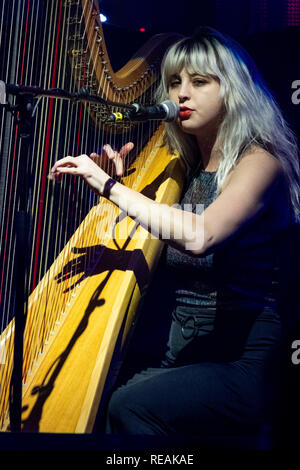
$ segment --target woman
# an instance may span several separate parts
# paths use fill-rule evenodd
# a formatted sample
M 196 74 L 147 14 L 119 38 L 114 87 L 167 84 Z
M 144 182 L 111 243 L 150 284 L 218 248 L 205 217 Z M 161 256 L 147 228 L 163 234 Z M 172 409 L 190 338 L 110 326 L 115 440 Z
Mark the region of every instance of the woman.
M 166 140 L 171 150 L 178 150 L 187 168 L 187 185 L 180 209 L 159 204 L 113 180 L 86 155 L 64 158 L 56 163 L 51 171 L 51 177 L 60 180 L 63 174 L 80 175 L 95 192 L 105 196 L 159 237 L 168 232 L 166 263 L 171 287 L 169 293 L 172 319 L 167 350 L 159 368 L 150 368 L 136 375 L 112 395 L 108 410 L 107 433 L 169 435 L 174 433 L 187 434 L 221 433 L 263 423 L 270 418 L 276 404 L 277 376 L 282 328 L 277 309 L 278 285 L 277 279 L 282 235 L 287 227 L 299 220 L 299 166 L 295 141 L 273 99 L 261 79 L 252 61 L 237 43 L 210 28 L 202 28 L 193 37 L 182 39 L 168 50 L 162 66 L 162 78 L 157 100 L 171 99 L 180 106 L 178 122 L 166 124 Z M 118 154 L 107 145 L 106 154 L 115 164 L 117 174 L 122 174 L 122 158 L 133 146 L 128 143 Z M 185 204 L 192 204 L 193 210 L 185 210 Z M 199 204 L 204 205 L 204 212 L 199 211 Z

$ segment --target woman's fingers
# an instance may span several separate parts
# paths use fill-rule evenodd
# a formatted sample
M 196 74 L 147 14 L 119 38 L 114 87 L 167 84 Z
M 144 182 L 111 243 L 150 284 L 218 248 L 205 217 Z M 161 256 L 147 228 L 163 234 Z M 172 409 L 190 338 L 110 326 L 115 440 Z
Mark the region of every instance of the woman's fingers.
M 82 163 L 83 162 L 87 159 L 90 158 L 86 155 L 81 155 L 77 157 L 68 156 L 61 159 L 57 161 L 51 169 L 48 178 L 56 180 L 57 182 L 61 182 L 63 173 L 72 174 L 77 174 L 77 170 Z
M 50 172 L 48 176 L 48 179 L 53 180 L 58 183 L 61 183 L 63 176 L 61 173 L 56 172 L 54 173 L 55 172 Z
M 121 176 L 124 172 L 124 159 L 129 152 L 134 148 L 134 143 L 130 142 L 121 147 L 119 152 L 115 150 L 108 144 L 103 146 L 103 153 L 102 151 L 103 156 L 107 158 L 107 160 L 113 162 L 115 168 L 115 172 L 117 176 Z M 95 161 L 99 158 L 99 163 L 101 167 L 102 162 L 104 166 L 107 164 L 107 161 L 101 162 L 101 157 L 96 153 L 91 153 L 90 157 Z
M 120 176 L 124 173 L 124 159 L 128 154 L 134 147 L 134 145 L 132 142 L 128 142 L 121 148 L 119 154 L 116 167 L 117 175 Z
M 134 144 L 131 142 L 126 143 L 122 148 L 121 147 L 119 154 L 120 152 L 120 156 L 124 157 L 134 148 Z
M 100 155 L 94 152 L 90 154 L 90 157 L 93 159 L 100 157 Z
M 57 161 L 51 169 L 48 178 L 57 182 L 61 182 L 62 178 L 62 174 L 60 173 L 60 169 L 66 167 L 70 167 L 74 166 L 73 157 L 69 156 L 67 156 Z
M 104 145 L 102 154 L 100 155 L 95 152 L 91 153 L 90 158 L 84 154 L 77 157 L 67 156 L 57 161 L 50 171 L 48 178 L 50 179 L 54 179 L 59 182 L 61 181 L 63 172 L 64 173 L 84 176 L 85 168 L 89 167 L 95 163 L 101 167 L 104 167 L 104 171 L 108 171 L 107 166 L 110 160 L 114 166 L 114 173 L 118 176 L 122 176 L 124 172 L 124 159 L 134 147 L 134 145 L 131 141 L 123 145 L 119 152 L 115 150 L 108 144 Z M 102 156 L 106 161 L 102 162 Z M 90 163 L 87 161 L 90 160 Z
M 49 176 L 50 179 L 53 179 L 58 182 L 61 182 L 62 177 L 64 174 L 71 175 L 76 177 L 80 177 L 85 180 L 85 181 L 96 194 L 101 194 L 104 186 L 105 182 L 109 177 L 98 165 L 96 165 L 92 158 L 88 157 L 88 156 L 84 154 L 77 157 L 66 157 L 61 159 L 57 161 L 51 170 Z

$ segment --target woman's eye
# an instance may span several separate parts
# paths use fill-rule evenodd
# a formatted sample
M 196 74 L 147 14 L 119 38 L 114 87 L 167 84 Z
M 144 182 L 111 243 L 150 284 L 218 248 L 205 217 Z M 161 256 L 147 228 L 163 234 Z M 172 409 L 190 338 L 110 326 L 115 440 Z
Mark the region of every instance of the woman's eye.
M 180 84 L 180 81 L 178 80 L 173 80 L 175 81 L 171 81 L 169 85 L 170 88 L 174 88 Z
M 203 79 L 195 79 L 194 81 L 193 79 L 193 84 L 197 86 L 199 86 L 204 84 L 207 82 Z

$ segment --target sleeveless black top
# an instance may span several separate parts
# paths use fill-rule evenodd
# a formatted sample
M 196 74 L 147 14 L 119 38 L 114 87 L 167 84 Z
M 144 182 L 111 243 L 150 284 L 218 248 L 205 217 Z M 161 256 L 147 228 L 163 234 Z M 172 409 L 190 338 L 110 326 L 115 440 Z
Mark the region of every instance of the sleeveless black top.
M 165 265 L 170 287 L 169 294 L 173 303 L 172 321 L 167 352 L 161 366 L 170 366 L 205 361 L 225 362 L 242 360 L 265 361 L 281 338 L 281 322 L 277 312 L 278 290 L 278 275 L 280 236 L 277 226 L 276 215 L 268 206 L 249 226 L 211 254 L 201 257 L 192 256 L 168 246 L 165 255 Z M 182 208 L 199 212 L 199 204 L 203 204 L 203 210 L 216 198 L 215 172 L 200 171 L 192 180 L 185 193 L 181 202 Z

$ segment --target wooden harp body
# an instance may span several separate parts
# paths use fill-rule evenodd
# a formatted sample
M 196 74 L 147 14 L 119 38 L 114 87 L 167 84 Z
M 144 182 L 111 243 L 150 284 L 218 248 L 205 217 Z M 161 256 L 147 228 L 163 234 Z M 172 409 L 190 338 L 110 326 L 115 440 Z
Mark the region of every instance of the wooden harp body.
M 60 188 L 47 179 L 48 170 L 59 157 L 96 151 L 108 141 L 116 147 L 129 140 L 136 142 L 134 158 L 129 159 L 126 174 L 121 178 L 124 184 L 162 203 L 173 204 L 179 200 L 183 183 L 183 169 L 178 156 L 169 154 L 163 143 L 163 125 L 149 124 L 121 126 L 106 123 L 107 112 L 116 111 L 101 104 L 42 99 L 37 103 L 31 162 L 28 167 L 30 203 L 32 221 L 29 251 L 29 270 L 26 281 L 29 295 L 24 340 L 23 365 L 22 430 L 33 432 L 76 433 L 91 432 L 104 389 L 117 372 L 133 328 L 139 303 L 146 290 L 163 244 L 104 198 L 97 199 L 81 181 L 66 178 Z M 74 92 L 84 88 L 89 92 L 118 103 L 141 101 L 144 105 L 152 103 L 162 53 L 177 38 L 172 35 L 157 36 L 115 74 L 110 64 L 99 17 L 100 12 L 97 2 L 89 0 L 39 2 L 4 2 L 1 15 L 8 20 L 12 16 L 20 27 L 17 32 L 14 24 L 2 34 L 1 54 L 7 62 L 7 70 L 0 78 L 6 83 L 65 89 Z M 13 188 L 22 182 L 23 175 L 18 174 L 21 151 L 18 126 L 4 108 L 1 138 L 1 196 L 2 213 L 1 252 L 2 274 L 1 282 L 0 391 L 0 430 L 9 431 L 9 400 L 14 351 L 14 312 L 15 298 L 13 266 L 15 253 L 14 214 L 19 202 Z

